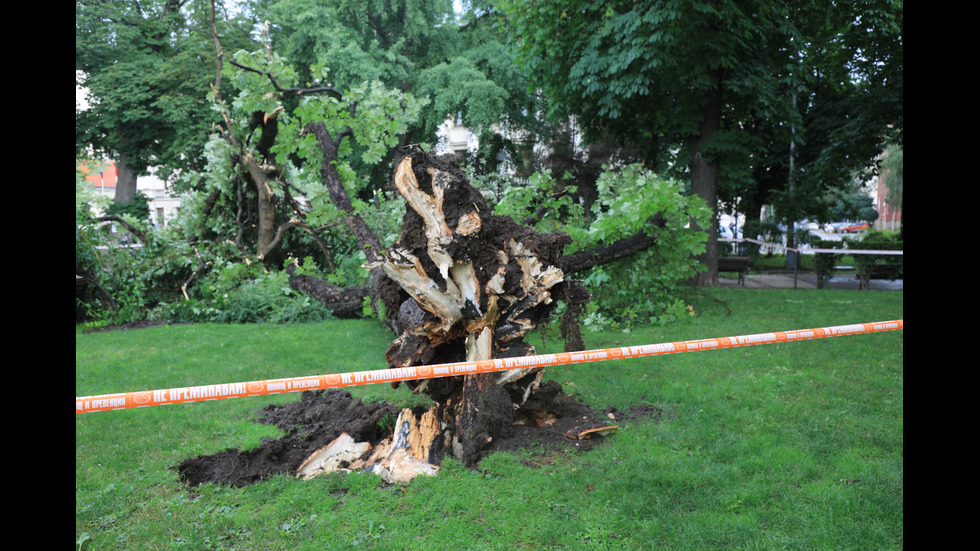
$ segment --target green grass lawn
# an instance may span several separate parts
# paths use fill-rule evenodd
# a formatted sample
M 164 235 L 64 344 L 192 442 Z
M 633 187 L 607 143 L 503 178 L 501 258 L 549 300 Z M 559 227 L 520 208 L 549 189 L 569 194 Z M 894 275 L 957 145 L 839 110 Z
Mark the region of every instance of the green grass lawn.
M 598 408 L 654 405 L 666 412 L 661 419 L 624 424 L 595 450 L 555 455 L 528 465 L 528 452 L 491 454 L 476 471 L 449 460 L 437 477 L 419 477 L 408 485 L 386 486 L 375 475 L 341 474 L 302 481 L 282 476 L 241 489 L 207 485 L 190 490 L 181 485 L 174 468 L 182 459 L 230 448 L 248 448 L 278 434 L 275 428 L 253 422 L 254 414 L 267 404 L 298 400 L 298 393 L 76 415 L 76 546 L 85 549 L 385 549 L 903 549 L 903 330 L 883 333 L 569 366 L 546 372 L 582 401 Z M 384 368 L 383 354 L 393 336 L 371 319 L 303 325 L 192 325 L 76 335 L 76 396 Z M 687 323 L 585 334 L 587 348 L 667 342 L 903 318 L 903 292 L 715 289 L 695 301 L 696 318 Z M 404 386 L 372 385 L 350 389 L 356 397 L 402 403 L 413 400 Z M 549 332 L 534 338 L 539 352 L 558 352 L 562 344 Z

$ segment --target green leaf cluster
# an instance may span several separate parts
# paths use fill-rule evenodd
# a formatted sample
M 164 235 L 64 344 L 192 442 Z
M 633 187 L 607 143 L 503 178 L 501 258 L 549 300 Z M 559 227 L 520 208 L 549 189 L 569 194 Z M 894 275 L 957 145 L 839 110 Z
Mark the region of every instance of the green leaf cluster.
M 164 302 L 173 300 L 180 295 L 181 285 L 195 268 L 193 249 L 172 229 L 155 229 L 142 220 L 124 214 L 124 219 L 141 233 L 139 239 L 125 231 L 111 232 L 112 224 L 88 219 L 76 224 L 76 267 L 98 278 L 100 284 L 111 296 L 111 302 L 97 289 L 89 287 L 83 301 L 75 306 L 82 308 L 85 319 L 114 323 L 124 323 L 154 318 L 153 309 Z
M 655 246 L 620 261 L 594 268 L 582 275 L 585 284 L 593 296 L 585 320 L 587 326 L 600 327 L 608 323 L 623 324 L 628 327 L 636 323 L 668 323 L 691 318 L 690 311 L 681 296 L 684 283 L 703 268 L 693 258 L 705 250 L 706 233 L 694 229 L 695 224 L 707 225 L 711 211 L 701 199 L 688 193 L 685 185 L 678 181 L 660 176 L 636 163 L 616 168 L 607 167 L 597 180 L 599 195 L 588 212 L 568 194 L 555 194 L 560 185 L 549 172 L 534 174 L 524 186 L 509 186 L 495 203 L 497 212 L 520 220 L 543 205 L 545 216 L 534 225 L 540 231 L 566 231 L 574 240 L 566 249 L 566 254 L 612 243 L 639 232 L 644 232 L 657 238 Z M 650 222 L 655 217 L 661 221 L 659 225 Z M 493 197 L 493 189 L 484 191 Z
M 656 244 L 651 248 L 611 264 L 595 268 L 585 276 L 585 282 L 593 295 L 592 313 L 601 315 L 628 328 L 637 323 L 669 323 L 691 319 L 693 312 L 683 298 L 683 285 L 703 268 L 694 258 L 704 251 L 708 235 L 694 228 L 707 227 L 711 212 L 703 200 L 688 193 L 682 183 L 659 176 L 635 163 L 619 170 L 607 170 L 598 179 L 599 199 L 593 206 L 593 220 L 584 231 L 573 231 L 576 249 L 587 249 L 592 244 L 609 243 L 640 231 L 656 237 Z M 660 216 L 663 226 L 657 227 L 649 222 L 653 216 Z

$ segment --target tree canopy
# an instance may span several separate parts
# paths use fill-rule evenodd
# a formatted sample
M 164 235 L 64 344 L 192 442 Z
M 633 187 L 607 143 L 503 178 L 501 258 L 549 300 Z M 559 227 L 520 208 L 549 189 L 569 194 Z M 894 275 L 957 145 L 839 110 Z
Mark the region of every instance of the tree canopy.
M 639 143 L 643 161 L 687 175 L 695 192 L 711 204 L 740 197 L 756 212 L 764 202 L 779 202 L 791 217 L 803 215 L 819 190 L 847 184 L 854 171 L 872 166 L 888 140 L 902 139 L 902 2 L 821 3 L 759 0 L 755 1 L 693 2 L 678 0 L 631 2 L 617 0 L 525 2 L 502 0 L 508 28 L 533 85 L 541 89 L 553 115 L 579 117 L 590 140 L 611 134 Z
M 359 285 L 365 280 L 361 264 L 379 253 L 395 235 L 401 207 L 390 179 L 399 158 L 415 147 L 431 148 L 438 127 L 454 117 L 479 136 L 480 149 L 464 160 L 464 169 L 502 211 L 529 225 L 576 235 L 570 256 L 611 261 L 658 244 L 671 247 L 657 252 L 675 268 L 651 272 L 653 260 L 634 260 L 649 276 L 630 268 L 590 271 L 586 277 L 608 289 L 650 284 L 665 288 L 697 271 L 681 259 L 702 250 L 703 283 L 714 283 L 715 221 L 701 208 L 736 207 L 751 219 L 770 203 L 785 221 L 829 214 L 834 189 L 847 189 L 856 173 L 870 168 L 887 145 L 901 146 L 903 127 L 902 2 L 890 0 L 815 4 L 793 0 L 728 0 L 717 2 L 599 0 L 473 1 L 456 10 L 451 0 L 258 0 L 236 3 L 159 0 L 128 4 L 85 0 L 76 2 L 76 83 L 88 87 L 91 108 L 76 111 L 76 157 L 103 154 L 134 175 L 157 169 L 182 196 L 181 219 L 173 231 L 187 259 L 164 262 L 169 279 L 182 281 L 182 295 L 207 276 L 210 290 L 265 270 L 280 270 L 287 262 L 334 285 Z M 508 159 L 517 179 L 497 174 L 502 159 Z M 685 233 L 688 225 L 699 231 L 708 244 Z
M 101 155 L 114 159 L 120 171 L 119 203 L 128 201 L 135 192 L 135 177 L 156 168 L 164 178 L 187 167 L 203 167 L 203 138 L 217 119 L 205 99 L 207 88 L 214 76 L 215 52 L 206 28 L 210 10 L 206 3 L 183 0 L 153 0 L 135 3 L 81 0 L 76 3 L 76 83 L 87 90 L 88 107 L 80 111 L 76 106 L 76 156 Z M 242 47 L 250 42 L 250 11 L 224 12 L 218 23 L 229 47 Z
M 419 116 L 401 137 L 401 144 L 416 143 L 433 144 L 438 128 L 449 118 L 461 118 L 468 129 L 479 135 L 483 158 L 493 158 L 501 146 L 501 137 L 532 128 L 539 123 L 523 71 L 513 63 L 513 53 L 496 27 L 499 18 L 487 2 L 467 2 L 468 10 L 455 12 L 452 0 L 338 1 L 279 0 L 271 3 L 269 10 L 271 45 L 296 67 L 301 80 L 310 78 L 307 67 L 323 66 L 325 81 L 340 89 L 371 81 L 380 82 L 388 88 L 428 99 Z M 383 163 L 376 171 L 390 170 L 391 163 Z M 380 180 L 391 176 L 374 174 L 374 178 Z

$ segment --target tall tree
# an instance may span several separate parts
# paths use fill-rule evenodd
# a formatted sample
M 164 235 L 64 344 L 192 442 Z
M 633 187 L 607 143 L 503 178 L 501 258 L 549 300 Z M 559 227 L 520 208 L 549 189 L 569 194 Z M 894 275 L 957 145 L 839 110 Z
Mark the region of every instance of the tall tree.
M 775 17 L 765 2 L 690 2 L 675 0 L 638 2 L 612 0 L 565 2 L 549 1 L 528 3 L 506 0 L 501 3 L 524 64 L 551 103 L 553 114 L 580 116 L 590 138 L 607 133 L 644 145 L 643 158 L 649 165 L 662 167 L 680 161 L 685 168 L 695 194 L 715 206 L 720 172 L 719 159 L 720 147 L 745 94 L 775 98 L 764 79 L 766 37 L 774 33 Z M 716 277 L 716 234 L 707 226 L 709 238 L 704 260 L 708 270 L 700 276 L 703 283 L 713 283 Z M 664 150 L 683 146 L 681 157 L 665 157 Z
M 321 231 L 311 226 L 342 220 L 356 240 L 365 260 L 373 265 L 384 241 L 364 223 L 365 203 L 358 194 L 364 190 L 365 174 L 358 166 L 376 165 L 408 131 L 408 126 L 426 103 L 415 101 L 410 94 L 394 91 L 380 83 L 356 85 L 341 94 L 333 85 L 331 65 L 320 60 L 309 68 L 297 70 L 273 53 L 269 49 L 251 54 L 236 52 L 230 77 L 241 91 L 235 98 L 221 97 L 216 83 L 213 94 L 225 120 L 224 131 L 209 142 L 211 163 L 202 178 L 209 190 L 205 206 L 188 210 L 188 220 L 220 236 L 235 232 L 234 242 L 241 244 L 243 235 L 258 244 L 242 250 L 255 251 L 269 265 L 277 265 L 284 257 L 269 257 L 289 227 L 301 227 L 311 234 Z M 593 235 L 577 244 L 583 249 L 569 257 L 568 274 L 615 260 L 650 247 L 665 234 L 675 235 L 700 207 L 643 194 L 634 201 L 649 205 L 650 220 L 635 220 L 627 224 L 604 218 L 605 226 L 616 225 L 615 230 L 603 229 L 603 243 L 592 243 Z M 358 312 L 365 296 L 376 297 L 376 276 L 372 276 L 364 287 L 342 289 L 291 270 L 291 284 L 334 308 Z M 478 55 L 431 67 L 431 74 L 453 74 L 448 67 L 469 65 L 480 90 L 494 89 L 494 85 L 478 75 L 489 73 L 519 75 L 512 65 L 486 52 L 504 53 L 492 42 L 473 49 L 483 52 L 485 63 L 468 64 Z M 200 215 L 207 204 L 246 205 L 247 213 L 229 221 L 233 209 L 224 209 L 224 215 Z M 488 126 L 502 115 L 499 108 L 479 108 Z M 452 98 L 478 98 L 480 93 L 469 89 L 455 97 L 452 92 L 459 83 L 446 82 Z M 290 198 L 298 190 L 309 200 L 304 206 Z M 614 210 L 629 216 L 627 205 L 618 205 Z M 430 88 L 437 98 L 447 90 Z M 659 194 L 672 196 L 665 186 Z M 519 94 L 527 94 L 522 83 Z M 678 215 L 685 220 L 677 225 Z M 632 179 L 647 181 L 645 176 Z
M 787 45 L 791 63 L 780 71 L 786 96 L 794 98 L 792 127 L 796 132 L 788 138 L 779 119 L 756 118 L 745 123 L 762 145 L 746 185 L 734 190 L 741 194 L 743 212 L 757 215 L 764 204 L 776 205 L 778 217 L 788 223 L 803 217 L 825 218 L 830 205 L 821 198 L 834 196 L 827 191 L 848 189 L 855 173 L 864 176 L 875 171 L 880 154 L 891 144 L 901 144 L 903 139 L 903 3 L 890 0 L 815 5 L 808 3 L 792 3 L 788 12 L 795 29 Z
M 368 164 L 375 163 L 396 144 L 396 136 L 404 130 L 405 121 L 417 116 L 419 102 L 407 94 L 389 90 L 378 83 L 363 83 L 343 92 L 322 83 L 325 75 L 322 68 L 314 68 L 309 78 L 312 84 L 301 86 L 296 70 L 268 48 L 254 52 L 237 51 L 232 57 L 231 79 L 239 93 L 227 100 L 222 90 L 224 50 L 216 30 L 212 28 L 218 64 L 210 96 L 223 120 L 222 129 L 213 133 L 208 143 L 211 163 L 193 180 L 204 184 L 197 192 L 207 211 L 187 218 L 187 229 L 196 234 L 235 232 L 234 242 L 242 252 L 272 265 L 281 264 L 280 246 L 288 230 L 297 226 L 312 236 L 326 256 L 326 248 L 310 223 L 323 222 L 333 215 L 345 224 L 354 235 L 367 261 L 374 261 L 382 248 L 376 237 L 370 232 L 350 201 L 342 173 L 350 173 L 351 143 L 358 144 L 361 159 Z M 231 209 L 210 216 L 210 206 L 220 202 L 237 205 L 234 221 L 230 223 Z
M 690 2 L 682 0 L 525 2 L 502 0 L 510 31 L 520 53 L 520 60 L 550 103 L 552 113 L 579 116 L 592 140 L 606 132 L 646 145 L 643 157 L 650 166 L 672 165 L 686 170 L 693 192 L 715 206 L 719 197 L 735 197 L 765 186 L 767 196 L 813 183 L 846 182 L 855 165 L 875 158 L 866 151 L 881 146 L 886 117 L 901 126 L 901 3 L 887 0 L 844 4 L 731 0 L 720 2 Z M 710 227 L 702 284 L 715 281 L 715 232 Z M 844 157 L 849 168 L 828 174 Z M 794 149 L 795 173 L 790 179 L 790 149 Z M 811 92 L 824 87 L 836 93 L 820 95 Z M 838 158 L 821 154 L 831 145 Z
M 270 38 L 274 49 L 296 68 L 301 81 L 309 80 L 311 68 L 320 67 L 323 74 L 323 82 L 339 90 L 346 90 L 368 82 L 378 82 L 390 89 L 419 96 L 416 85 L 421 69 L 448 57 L 454 48 L 455 26 L 453 20 L 452 2 L 448 0 L 427 0 L 420 2 L 404 0 L 387 1 L 373 0 L 277 0 L 270 5 Z M 393 154 L 386 156 L 383 162 L 371 165 L 359 164 L 355 160 L 352 166 L 362 174 L 362 184 L 358 190 L 364 200 L 389 180 L 395 159 Z M 429 140 L 410 135 L 412 128 L 407 128 L 400 138 L 401 145 Z
M 206 25 L 209 9 L 202 3 L 191 3 L 186 0 L 153 0 L 141 2 L 117 2 L 97 0 L 78 0 L 76 4 L 76 85 L 84 86 L 88 93 L 88 108 L 76 111 L 76 156 L 101 155 L 115 160 L 119 171 L 116 202 L 127 203 L 136 192 L 136 177 L 145 174 L 152 167 L 158 167 L 164 177 L 182 168 L 203 166 L 203 138 L 216 118 L 205 98 L 214 67 L 214 52 Z M 232 44 L 241 46 L 250 42 L 248 10 L 228 14 L 218 22 Z

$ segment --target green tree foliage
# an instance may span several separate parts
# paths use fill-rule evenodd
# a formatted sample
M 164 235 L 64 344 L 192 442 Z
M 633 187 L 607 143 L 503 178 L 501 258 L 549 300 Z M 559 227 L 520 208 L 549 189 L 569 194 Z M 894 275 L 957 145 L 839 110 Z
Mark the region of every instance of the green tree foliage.
M 831 216 L 834 220 L 874 222 L 878 217 L 878 213 L 873 207 L 873 201 L 871 197 L 859 189 L 848 191 L 837 191 L 833 193 L 834 197 L 833 203 L 831 203 L 829 211 Z
M 88 287 L 76 305 L 76 318 L 107 323 L 121 323 L 145 319 L 159 302 L 172 300 L 180 291 L 181 283 L 189 271 L 193 256 L 189 245 L 170 230 L 159 231 L 148 228 L 145 213 L 133 208 L 145 202 L 138 200 L 122 205 L 111 204 L 102 196 L 95 193 L 82 174 L 76 171 L 76 276 L 82 278 Z M 94 205 L 109 210 L 132 231 L 124 240 L 110 231 L 112 224 L 95 218 L 91 210 Z
M 311 66 L 319 62 L 328 66 L 330 83 L 341 90 L 366 81 L 380 81 L 388 86 L 408 91 L 418 79 L 417 71 L 448 56 L 455 47 L 452 0 L 403 1 L 357 0 L 276 0 L 270 6 L 271 35 L 276 49 L 298 67 Z
M 592 323 L 607 318 L 629 327 L 634 323 L 668 323 L 687 318 L 693 313 L 680 293 L 680 287 L 703 269 L 696 257 L 704 252 L 707 235 L 696 228 L 707 226 L 712 212 L 701 198 L 685 193 L 685 185 L 675 180 L 664 178 L 634 163 L 619 170 L 607 170 L 597 179 L 598 199 L 593 206 L 592 223 L 571 232 L 579 250 L 598 244 L 614 242 L 636 231 L 643 231 L 656 235 L 656 245 L 626 259 L 593 268 L 584 278 L 594 297 L 588 319 Z M 664 222 L 662 226 L 655 228 L 648 223 L 652 212 Z
M 182 0 L 152 0 L 141 2 L 117 2 L 94 0 L 78 0 L 76 6 L 76 84 L 87 88 L 89 108 L 80 110 L 76 107 L 76 157 L 95 155 L 116 160 L 122 171 L 130 170 L 137 175 L 146 174 L 151 167 L 158 167 L 163 179 L 184 168 L 200 168 L 203 164 L 203 137 L 217 120 L 206 101 L 206 90 L 214 75 L 215 51 L 207 32 L 208 3 Z M 242 47 L 249 42 L 248 9 L 238 9 L 218 21 L 230 46 Z M 247 1 L 239 7 L 248 8 Z
M 706 234 L 692 227 L 692 221 L 704 226 L 712 213 L 701 198 L 685 193 L 685 186 L 678 181 L 660 176 L 637 163 L 617 168 L 607 166 L 596 182 L 598 196 L 587 212 L 581 202 L 574 201 L 549 172 L 533 174 L 527 186 L 507 186 L 501 194 L 491 188 L 486 191 L 494 201 L 497 212 L 519 220 L 530 221 L 539 232 L 567 231 L 574 240 L 566 249 L 567 255 L 590 250 L 641 233 L 656 237 L 654 245 L 627 258 L 594 267 L 574 277 L 581 277 L 593 296 L 586 313 L 586 325 L 595 328 L 609 324 L 618 324 L 626 330 L 635 323 L 668 323 L 689 318 L 691 313 L 682 295 L 682 285 L 703 268 L 694 258 L 705 250 Z
M 248 4 L 242 16 L 222 11 L 220 4 L 160 1 L 115 8 L 112 3 L 84 2 L 77 5 L 78 67 L 84 69 L 98 107 L 78 120 L 80 142 L 108 152 L 139 131 L 145 147 L 135 148 L 144 167 L 162 164 L 183 197 L 179 220 L 166 232 L 150 232 L 140 252 L 100 259 L 112 268 L 112 285 L 142 307 L 176 319 L 275 320 L 318 317 L 320 312 L 282 313 L 298 304 L 283 284 L 282 265 L 292 258 L 305 258 L 301 270 L 335 285 L 363 285 L 366 254 L 353 219 L 364 220 L 385 246 L 397 235 L 402 204 L 387 188 L 396 149 L 412 142 L 428 142 L 447 116 L 462 115 L 463 123 L 480 134 L 481 152 L 467 164 L 474 178 L 489 178 L 504 150 L 530 182 L 494 187 L 499 208 L 546 231 L 569 231 L 576 241 L 572 252 L 612 243 L 626 235 L 657 235 L 657 246 L 619 264 L 594 269 L 585 275 L 598 300 L 593 319 L 676 319 L 687 310 L 675 293 L 677 284 L 699 271 L 689 257 L 704 250 L 704 233 L 695 231 L 697 225 L 709 226 L 710 211 L 678 182 L 628 162 L 645 158 L 647 167 L 685 161 L 668 147 L 697 140 L 708 155 L 721 156 L 727 127 L 722 124 L 713 141 L 701 137 L 701 102 L 674 103 L 683 93 L 710 94 L 718 84 L 693 68 L 683 72 L 676 63 L 695 63 L 709 73 L 716 66 L 697 61 L 702 53 L 738 75 L 754 73 L 719 52 L 753 32 L 730 4 L 704 11 L 720 22 L 738 21 L 736 38 L 726 38 L 729 29 L 709 33 L 708 50 L 687 51 L 676 35 L 650 46 L 641 30 L 666 21 L 674 34 L 700 29 L 651 10 L 631 23 L 633 6 L 595 11 L 589 3 L 574 4 L 554 15 L 565 21 L 577 9 L 596 20 L 555 35 L 566 40 L 568 31 L 585 41 L 597 31 L 595 47 L 612 53 L 579 59 L 567 54 L 588 94 L 573 101 L 556 100 L 542 81 L 528 80 L 528 68 L 513 64 L 514 46 L 498 28 L 511 22 L 485 2 L 469 2 L 466 13 L 456 14 L 448 0 L 379 2 L 278 0 Z M 669 78 L 650 78 L 634 67 L 648 54 L 671 66 Z M 534 150 L 544 142 L 560 170 L 535 172 Z M 583 128 L 592 137 L 587 168 L 577 160 L 576 134 Z M 256 5 L 270 18 L 261 45 L 251 39 Z M 563 118 L 548 125 L 540 119 L 546 98 Z M 95 132 L 95 115 L 113 123 L 109 131 Z M 125 90 L 117 102 L 112 83 Z M 665 114 L 683 107 L 682 117 Z M 213 15 L 216 34 L 207 33 Z M 607 88 L 598 78 L 614 79 Z M 722 82 L 740 82 L 729 74 Z M 618 161 L 602 168 L 603 159 Z
M 212 243 L 234 243 L 240 257 L 261 260 L 274 267 L 286 258 L 286 252 L 294 257 L 317 256 L 321 267 L 333 271 L 341 262 L 334 257 L 364 258 L 342 224 L 348 213 L 340 211 L 332 194 L 340 190 L 352 199 L 352 211 L 370 220 L 389 219 L 395 212 L 389 197 L 380 189 L 371 202 L 362 200 L 355 192 L 365 178 L 353 167 L 377 164 L 396 144 L 407 123 L 417 117 L 422 101 L 376 83 L 360 83 L 341 94 L 331 89 L 303 94 L 325 81 L 326 68 L 315 67 L 308 70 L 313 83 L 298 87 L 298 73 L 279 56 L 262 51 L 248 53 L 241 51 L 234 55 L 235 66 L 229 66 L 228 76 L 238 93 L 226 102 L 219 94 L 212 95 L 215 109 L 221 112 L 227 123 L 221 132 L 213 132 L 206 147 L 208 162 L 204 170 L 188 173 L 183 183 L 187 191 L 179 223 L 188 236 Z M 312 127 L 320 124 L 333 149 L 328 152 Z M 357 267 L 342 278 L 348 284 L 365 274 Z M 325 178 L 326 173 L 337 176 L 336 189 Z M 262 217 L 268 217 L 269 224 L 262 226 Z M 378 220 L 381 229 L 390 222 Z M 295 226 L 305 232 L 289 231 Z
M 903 2 L 888 0 L 872 0 L 863 2 L 818 4 L 789 2 L 791 20 L 796 30 L 788 47 L 793 54 L 783 73 L 789 85 L 785 92 L 795 98 L 792 141 L 785 138 L 785 130 L 776 132 L 777 121 L 760 121 L 752 123 L 765 145 L 766 156 L 752 169 L 753 186 L 740 191 L 746 212 L 756 212 L 762 204 L 775 204 L 782 220 L 791 221 L 806 217 L 827 219 L 827 190 L 848 188 L 855 173 L 862 178 L 875 171 L 882 152 L 892 144 L 901 144 L 903 140 Z
M 150 218 L 149 198 L 141 192 L 137 192 L 134 196 L 132 200 L 127 203 L 115 203 L 109 206 L 106 210 L 108 215 L 125 216 L 141 221 L 146 221 Z
M 899 208 L 903 207 L 904 187 L 904 153 L 903 149 L 900 145 L 894 144 L 887 148 L 883 159 L 881 168 L 883 173 L 886 173 L 885 180 L 885 184 L 887 187 L 887 202 L 892 205 Z
M 501 6 L 508 18 L 508 28 L 534 86 L 541 89 L 553 114 L 579 117 L 591 140 L 609 133 L 642 146 L 641 155 L 650 167 L 672 168 L 691 180 L 695 191 L 710 204 L 742 198 L 744 211 L 754 215 L 764 203 L 778 203 L 780 212 L 793 219 L 805 214 L 807 205 L 820 210 L 819 199 L 827 188 L 846 184 L 854 171 L 872 165 L 888 140 L 902 140 L 902 3 L 888 0 L 847 3 L 834 2 L 754 1 L 690 2 L 684 0 L 520 1 L 502 0 Z
M 273 24 L 270 30 L 276 49 L 298 69 L 302 79 L 305 66 L 322 66 L 326 72 L 325 80 L 341 90 L 365 82 L 378 81 L 390 88 L 431 100 L 422 109 L 419 116 L 400 137 L 402 145 L 412 143 L 433 144 L 438 128 L 448 119 L 461 118 L 464 125 L 479 136 L 480 150 L 472 161 L 487 173 L 495 170 L 500 152 L 505 150 L 512 159 L 521 159 L 521 148 L 531 149 L 534 139 L 527 146 L 515 136 L 539 136 L 542 129 L 538 117 L 541 107 L 529 91 L 523 70 L 513 63 L 514 53 L 497 28 L 501 17 L 486 1 L 466 2 L 467 9 L 460 13 L 454 12 L 452 0 L 396 1 L 364 0 L 278 0 L 269 8 Z M 382 162 L 372 175 L 373 185 L 390 180 L 390 166 Z
M 779 49 L 772 46 L 782 35 L 780 15 L 769 2 L 701 2 L 669 1 L 631 2 L 612 0 L 597 2 L 502 2 L 514 40 L 518 43 L 522 62 L 550 102 L 552 113 L 579 116 L 590 139 L 609 133 L 642 146 L 643 159 L 654 167 L 673 168 L 691 180 L 693 191 L 710 205 L 715 205 L 719 180 L 747 171 L 719 170 L 721 156 L 748 158 L 753 140 L 741 140 L 739 123 L 758 109 L 780 110 L 781 97 L 771 76 Z M 709 270 L 714 243 L 707 247 Z

